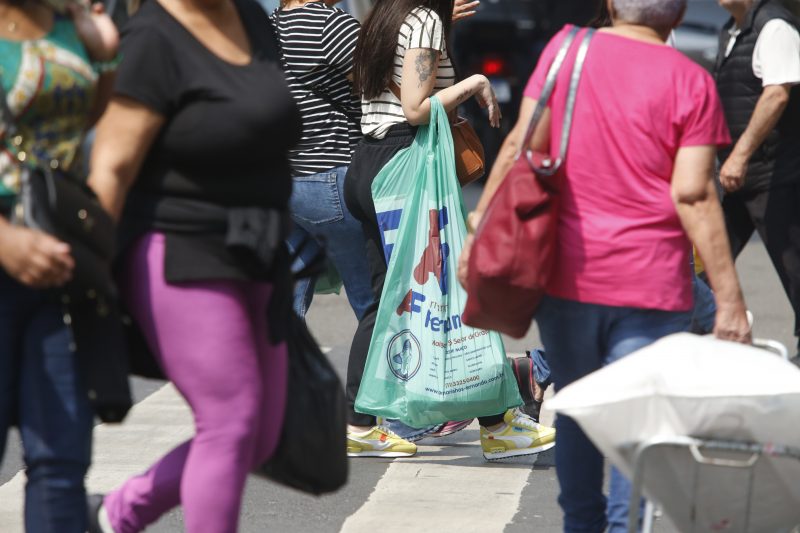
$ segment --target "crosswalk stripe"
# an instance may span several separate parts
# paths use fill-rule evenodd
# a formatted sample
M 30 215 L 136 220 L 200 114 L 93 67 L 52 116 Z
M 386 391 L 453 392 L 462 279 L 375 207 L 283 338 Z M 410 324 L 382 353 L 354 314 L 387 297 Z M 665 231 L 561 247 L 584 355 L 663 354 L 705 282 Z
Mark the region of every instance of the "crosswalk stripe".
M 105 492 L 117 486 L 130 476 L 140 472 L 158 459 L 164 453 L 192 436 L 194 430 L 190 411 L 173 386 L 166 385 L 132 408 L 123 425 L 99 425 L 94 429 L 93 464 L 87 479 L 87 491 L 92 492 Z M 0 521 L 3 533 L 24 533 L 22 513 L 23 509 L 25 478 L 24 472 L 20 472 L 0 489 Z
M 474 422 L 470 427 L 453 437 L 421 442 L 417 456 L 392 462 L 359 510 L 345 520 L 342 532 L 358 533 L 379 528 L 385 533 L 403 532 L 420 527 L 420 516 L 425 516 L 425 530 L 480 530 L 486 532 L 499 532 L 512 521 L 520 506 L 520 497 L 528 481 L 535 458 L 525 457 L 502 463 L 488 464 L 484 461 L 478 439 L 464 440 L 478 434 L 478 425 Z M 94 429 L 93 465 L 86 480 L 88 493 L 104 493 L 118 486 L 128 478 L 146 469 L 164 454 L 193 435 L 194 427 L 190 410 L 175 388 L 167 384 L 134 406 L 122 425 L 101 424 Z M 0 532 L 5 533 L 24 533 L 23 514 L 25 475 L 22 471 L 0 488 Z M 321 348 L 326 354 L 332 350 L 326 346 Z
M 487 464 L 482 455 L 479 440 L 467 443 L 460 441 L 457 446 L 447 445 L 439 446 L 421 445 L 415 457 L 393 461 L 363 506 L 346 520 L 342 529 L 343 533 L 365 533 L 377 530 L 387 533 L 399 533 L 419 529 L 427 531 L 474 531 L 502 533 L 506 525 L 512 521 L 519 508 L 521 494 L 528 481 L 536 457 L 524 457 L 502 464 Z M 464 431 L 478 430 L 477 422 Z M 424 525 L 420 524 L 420 516 L 424 516 Z

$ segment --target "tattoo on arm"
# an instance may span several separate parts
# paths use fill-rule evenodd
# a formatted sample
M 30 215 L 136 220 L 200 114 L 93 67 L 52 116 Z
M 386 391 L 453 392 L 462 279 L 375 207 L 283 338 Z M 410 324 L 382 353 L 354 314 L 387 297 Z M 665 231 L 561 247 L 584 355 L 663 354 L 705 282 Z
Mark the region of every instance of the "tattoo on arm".
M 459 95 L 457 99 L 457 103 L 459 104 L 464 102 L 469 99 L 471 93 L 467 90 L 463 90 Z
M 423 83 L 429 79 L 433 73 L 433 68 L 435 56 L 435 52 L 432 50 L 422 50 L 415 60 L 415 64 L 419 79 L 419 83 L 418 87 L 422 87 Z

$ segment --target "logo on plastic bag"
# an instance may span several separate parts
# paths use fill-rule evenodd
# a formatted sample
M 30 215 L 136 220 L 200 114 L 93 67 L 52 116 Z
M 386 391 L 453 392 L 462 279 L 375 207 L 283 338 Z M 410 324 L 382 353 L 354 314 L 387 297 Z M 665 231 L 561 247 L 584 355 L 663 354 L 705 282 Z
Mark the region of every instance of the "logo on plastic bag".
M 406 329 L 396 334 L 391 340 L 388 345 L 387 352 L 387 358 L 389 366 L 394 376 L 403 381 L 407 381 L 414 377 L 420 369 L 422 360 L 420 343 L 410 330 Z

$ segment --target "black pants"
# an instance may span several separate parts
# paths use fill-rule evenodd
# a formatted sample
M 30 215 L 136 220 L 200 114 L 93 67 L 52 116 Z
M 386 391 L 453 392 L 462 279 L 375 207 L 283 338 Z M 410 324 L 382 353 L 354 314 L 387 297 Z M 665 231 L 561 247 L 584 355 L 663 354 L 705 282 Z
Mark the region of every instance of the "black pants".
M 375 417 L 355 412 L 354 407 L 355 401 L 363 375 L 387 270 L 382 241 L 371 191 L 373 180 L 384 166 L 401 150 L 411 145 L 417 129 L 407 124 L 400 124 L 392 127 L 383 140 L 366 137 L 360 142 L 355 151 L 345 179 L 344 197 L 348 209 L 355 218 L 361 222 L 366 239 L 366 247 L 365 254 L 370 268 L 372 289 L 375 296 L 375 303 L 368 308 L 358 325 L 351 349 L 347 372 L 346 394 L 349 408 L 349 420 L 351 424 L 361 426 L 375 425 Z M 502 422 L 503 414 L 495 416 L 479 418 L 481 425 L 492 425 Z
M 800 183 L 759 192 L 743 191 L 726 195 L 723 200 L 723 208 L 734 259 L 739 255 L 754 232 L 757 231 L 765 246 L 795 313 L 794 334 L 800 337 Z

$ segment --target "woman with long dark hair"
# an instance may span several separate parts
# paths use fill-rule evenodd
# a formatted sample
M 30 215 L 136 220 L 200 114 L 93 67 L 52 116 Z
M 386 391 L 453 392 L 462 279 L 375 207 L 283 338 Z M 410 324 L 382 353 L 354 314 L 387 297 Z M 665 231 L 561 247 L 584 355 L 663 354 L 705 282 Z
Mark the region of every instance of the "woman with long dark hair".
M 293 251 L 303 245 L 295 266 L 298 270 L 318 253 L 317 241 L 324 241 L 330 259 L 340 275 L 353 312 L 359 320 L 374 300 L 367 261 L 363 253 L 365 241 L 361 225 L 346 208 L 342 198 L 346 172 L 354 149 L 362 137 L 360 99 L 354 95 L 352 81 L 353 58 L 361 26 L 351 15 L 335 7 L 339 0 L 282 0 L 271 16 L 281 50 L 281 60 L 292 95 L 299 109 L 303 124 L 302 138 L 288 154 L 293 176 L 293 187 L 290 205 L 294 226 L 288 242 Z M 449 424 L 441 428 L 410 428 L 396 421 L 387 421 L 374 430 L 384 435 L 388 446 L 368 455 L 386 457 L 411 454 L 416 447 L 410 443 L 424 436 L 443 436 L 465 426 Z M 358 329 L 352 345 L 349 366 L 353 382 L 360 382 L 363 371 L 364 352 L 369 346 L 371 330 Z M 298 315 L 305 316 L 314 296 L 315 280 L 304 279 L 295 284 L 294 309 Z M 351 403 L 348 415 L 351 430 L 358 433 L 372 430 L 376 423 L 375 417 L 355 412 Z M 476 4 L 467 0 L 454 0 L 453 19 L 471 16 Z M 351 455 L 365 456 L 353 451 Z
M 345 199 L 351 212 L 361 222 L 367 240 L 366 255 L 370 268 L 376 301 L 380 300 L 387 268 L 378 220 L 371 193 L 372 182 L 381 169 L 398 151 L 412 144 L 417 126 L 428 123 L 431 109 L 429 97 L 435 93 L 448 112 L 455 111 L 458 105 L 474 96 L 488 112 L 491 126 L 499 127 L 500 110 L 488 79 L 481 75 L 474 75 L 457 82 L 449 48 L 454 0 L 379 0 L 363 25 L 354 60 L 354 86 L 362 98 L 362 131 L 365 136 L 354 152 L 345 183 Z M 481 441 L 485 458 L 492 459 L 537 453 L 554 446 L 555 430 L 542 427 L 516 409 L 496 416 L 481 418 Z M 348 433 L 348 453 L 364 454 L 383 446 L 382 435 L 372 431 Z M 366 312 L 358 327 L 370 331 L 364 338 L 370 339 L 378 308 L 377 303 Z M 361 378 L 348 371 L 347 398 L 353 402 Z M 503 439 L 510 432 L 526 438 L 527 446 L 518 444 L 524 439 Z

